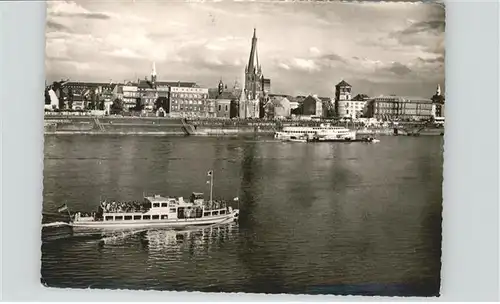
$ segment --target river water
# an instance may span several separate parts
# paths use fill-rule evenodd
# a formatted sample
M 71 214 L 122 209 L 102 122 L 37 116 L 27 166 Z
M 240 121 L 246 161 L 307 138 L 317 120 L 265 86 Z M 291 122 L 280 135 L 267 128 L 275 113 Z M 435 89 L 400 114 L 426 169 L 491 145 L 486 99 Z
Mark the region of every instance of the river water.
M 194 191 L 208 194 L 207 171 L 214 170 L 214 196 L 230 200 L 236 196 L 240 198 L 240 222 L 185 231 L 149 230 L 96 234 L 73 234 L 64 227 L 44 228 L 42 232 L 42 282 L 50 287 L 186 290 L 237 292 L 433 296 L 439 293 L 440 280 L 443 138 L 438 136 L 420 137 L 382 137 L 378 144 L 354 143 L 283 143 L 262 139 L 124 136 L 46 136 L 44 171 L 44 223 L 59 221 L 52 213 L 65 201 L 71 210 L 92 211 L 101 198 L 120 200 L 141 200 L 143 193 L 188 196 Z

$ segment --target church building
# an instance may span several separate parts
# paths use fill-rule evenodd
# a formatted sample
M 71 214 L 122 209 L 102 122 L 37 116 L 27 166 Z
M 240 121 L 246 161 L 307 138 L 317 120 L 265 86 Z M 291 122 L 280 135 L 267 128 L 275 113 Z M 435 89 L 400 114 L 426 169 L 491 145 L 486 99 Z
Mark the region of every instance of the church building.
M 245 68 L 245 78 L 244 89 L 241 94 L 239 102 L 239 113 L 240 118 L 260 118 L 262 113 L 261 109 L 263 104 L 265 104 L 267 95 L 270 89 L 270 80 L 263 77 L 262 70 L 258 57 L 257 48 L 257 44 L 256 29 L 254 28 L 249 59 L 248 63 Z

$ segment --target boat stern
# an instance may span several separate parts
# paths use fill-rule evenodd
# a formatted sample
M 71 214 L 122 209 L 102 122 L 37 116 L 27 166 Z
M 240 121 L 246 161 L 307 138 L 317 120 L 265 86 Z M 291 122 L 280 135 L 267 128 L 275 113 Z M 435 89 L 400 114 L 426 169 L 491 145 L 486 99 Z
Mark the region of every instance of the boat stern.
M 234 221 L 238 221 L 239 217 L 239 209 L 234 209 L 232 213 L 232 217 Z

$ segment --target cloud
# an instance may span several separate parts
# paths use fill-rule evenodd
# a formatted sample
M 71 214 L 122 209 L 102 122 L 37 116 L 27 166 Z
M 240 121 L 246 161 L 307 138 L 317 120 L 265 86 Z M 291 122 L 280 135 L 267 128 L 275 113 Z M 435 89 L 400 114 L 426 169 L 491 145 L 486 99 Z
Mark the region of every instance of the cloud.
M 320 68 L 316 63 L 315 61 L 311 59 L 295 58 L 292 61 L 293 66 L 296 68 L 307 71 L 311 72 L 320 70 Z
M 112 18 L 108 14 L 101 12 L 92 12 L 84 8 L 76 3 L 72 1 L 48 1 L 48 7 L 47 12 L 49 16 L 64 17 L 72 17 L 88 19 L 105 20 Z
M 60 23 L 50 20 L 48 20 L 46 24 L 46 29 L 49 31 L 61 31 L 68 32 L 70 31 L 69 27 L 66 26 Z
M 404 30 L 399 33 L 406 35 L 424 32 L 428 33 L 441 34 L 445 29 L 445 21 L 443 20 L 432 20 L 430 21 L 425 21 L 414 23 L 410 26 Z
M 437 56 L 439 57 L 427 58 L 423 58 L 419 57 L 416 59 L 424 63 L 444 63 L 445 59 L 444 56 Z
M 284 63 L 279 63 L 278 66 L 283 69 L 288 70 L 290 70 L 290 66 Z
M 309 47 L 309 52 L 313 55 L 319 55 L 321 53 L 319 49 L 315 47 L 311 47 L 310 49 Z
M 295 2 L 291 3 L 253 2 L 190 3 L 175 1 L 128 2 L 119 5 L 105 1 L 50 1 L 48 5 L 46 59 L 48 77 L 69 77 L 73 79 L 125 79 L 142 78 L 150 73 L 151 63 L 155 60 L 159 79 L 181 79 L 201 82 L 211 86 L 217 83 L 220 77 L 242 81 L 243 69 L 248 60 L 253 29 L 257 28 L 258 52 L 264 75 L 272 79 L 272 88 L 293 95 L 295 91 L 308 91 L 330 96 L 332 83 L 342 76 L 350 83 L 367 84 L 362 79 L 370 79 L 369 84 L 378 83 L 392 89 L 393 85 L 387 84 L 444 82 L 444 9 L 429 4 L 387 3 Z
M 387 70 L 397 75 L 402 76 L 400 75 L 405 75 L 412 72 L 412 70 L 405 65 L 402 64 L 398 62 L 394 62 L 391 66 L 387 68 Z
M 106 52 L 106 54 L 115 57 L 126 58 L 139 59 L 144 57 L 134 51 L 127 48 L 119 48 L 121 49 L 117 49 L 110 52 Z

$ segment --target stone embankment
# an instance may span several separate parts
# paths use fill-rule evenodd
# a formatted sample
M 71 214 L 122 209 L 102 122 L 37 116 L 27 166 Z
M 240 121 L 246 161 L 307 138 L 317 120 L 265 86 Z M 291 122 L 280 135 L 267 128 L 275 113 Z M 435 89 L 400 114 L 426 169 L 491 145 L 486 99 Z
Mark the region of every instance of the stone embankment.
M 272 135 L 285 126 L 317 126 L 321 122 L 303 121 L 282 121 L 225 119 L 190 119 L 186 120 L 179 118 L 147 117 L 85 116 L 59 116 L 51 115 L 45 117 L 45 134 L 49 135 L 54 134 L 116 135 L 149 135 L 156 136 L 167 135 L 222 136 Z M 365 128 L 359 126 L 342 124 L 351 129 L 356 129 L 359 135 L 444 135 L 444 128 L 416 126 L 408 126 Z

